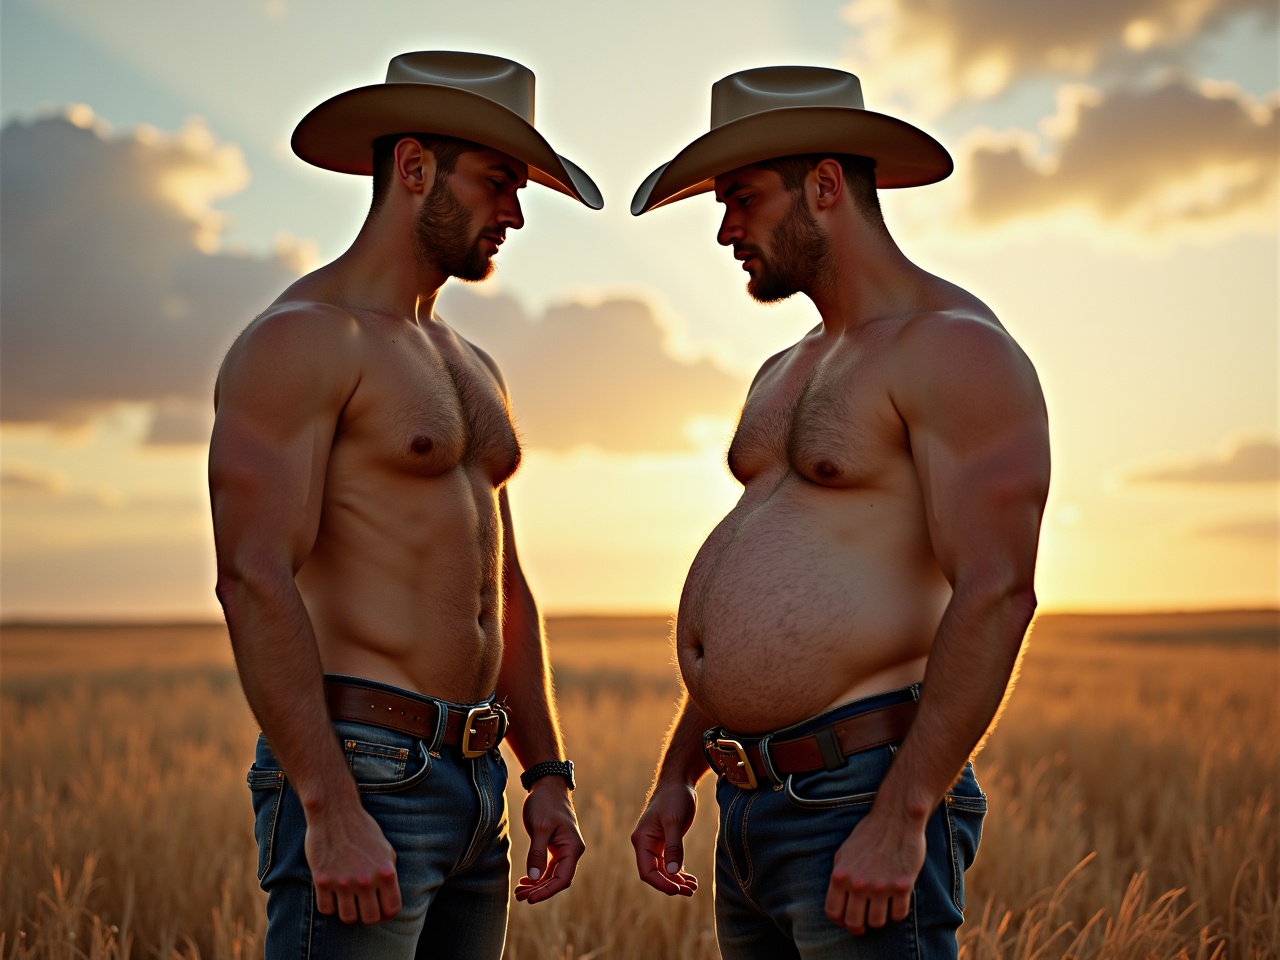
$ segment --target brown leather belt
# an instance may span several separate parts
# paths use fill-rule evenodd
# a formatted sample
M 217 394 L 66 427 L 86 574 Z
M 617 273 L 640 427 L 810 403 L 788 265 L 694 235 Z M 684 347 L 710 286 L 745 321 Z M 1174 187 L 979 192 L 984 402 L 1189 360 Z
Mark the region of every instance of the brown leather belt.
M 508 730 L 509 718 L 503 706 L 493 704 L 467 709 L 461 709 L 430 701 L 423 701 L 378 688 L 326 678 L 324 686 L 329 713 L 333 719 L 364 723 L 407 734 L 431 743 L 435 740 L 441 707 L 445 708 L 447 715 L 442 743 L 459 747 L 464 757 L 477 757 L 498 746 Z
M 864 712 L 832 723 L 800 737 L 776 741 L 769 737 L 735 739 L 717 728 L 707 732 L 703 742 L 705 756 L 712 768 L 734 785 L 744 789 L 755 789 L 760 782 L 773 781 L 788 774 L 838 769 L 849 755 L 902 740 L 906 735 L 917 712 L 917 701 L 912 700 Z M 762 756 L 762 743 L 768 753 L 768 764 Z

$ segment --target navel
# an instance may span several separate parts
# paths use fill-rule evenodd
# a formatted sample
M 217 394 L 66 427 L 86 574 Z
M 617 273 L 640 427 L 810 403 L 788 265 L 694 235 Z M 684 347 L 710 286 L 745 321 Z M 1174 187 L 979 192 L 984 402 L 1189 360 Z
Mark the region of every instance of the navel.
M 429 437 L 420 435 L 413 438 L 411 442 L 411 450 L 414 454 L 425 455 L 433 451 L 434 443 Z

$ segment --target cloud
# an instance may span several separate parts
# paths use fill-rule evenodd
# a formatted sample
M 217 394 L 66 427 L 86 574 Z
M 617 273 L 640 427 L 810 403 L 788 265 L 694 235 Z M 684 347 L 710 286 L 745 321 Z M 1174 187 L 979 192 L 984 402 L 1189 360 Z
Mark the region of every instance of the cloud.
M 1265 518 L 1222 522 L 1204 525 L 1194 531 L 1195 537 L 1257 541 L 1280 541 L 1280 518 Z
M 1241 442 L 1223 455 L 1207 457 L 1192 462 L 1158 468 L 1135 474 L 1130 478 L 1132 482 L 1148 483 L 1209 484 L 1244 484 L 1280 482 L 1280 443 L 1270 440 Z
M 572 303 L 551 307 L 536 319 L 527 316 L 518 302 L 507 296 L 481 297 L 454 286 L 442 298 L 440 316 L 495 358 L 507 379 L 518 424 L 529 446 L 562 450 L 585 444 L 616 452 L 666 451 L 693 447 L 689 424 L 700 418 L 735 418 L 745 393 L 746 383 L 707 360 L 685 362 L 673 357 L 664 346 L 664 333 L 649 305 L 635 298 L 609 299 L 594 305 Z
M 0 133 L 0 189 L 5 201 L 0 228 L 0 258 L 5 266 L 0 304 L 4 319 L 0 372 L 0 418 L 6 421 L 40 421 L 76 425 L 118 402 L 162 402 L 168 410 L 209 406 L 217 365 L 236 333 L 301 271 L 297 250 L 278 249 L 268 258 L 219 252 L 223 221 L 212 204 L 245 188 L 250 175 L 238 148 L 220 142 L 196 119 L 171 136 L 147 126 L 116 136 L 84 106 L 76 106 L 59 116 L 9 124 Z M 180 436 L 173 416 L 156 425 L 155 437 L 169 442 Z M 198 439 L 188 415 L 187 440 Z
M 1128 88 L 1106 93 L 1082 86 L 1069 86 L 1060 91 L 1058 112 L 1042 124 L 1052 148 L 1042 155 L 1040 139 L 1025 133 L 1005 134 L 976 130 L 965 142 L 970 183 L 967 217 L 983 226 L 1059 212 L 1082 212 L 1108 226 L 1123 225 L 1146 235 L 1248 222 L 1259 230 L 1274 230 L 1280 143 L 1280 98 L 1264 105 L 1228 85 L 1195 84 L 1176 78 L 1151 89 Z
M 1197 41 L 1234 17 L 1253 13 L 1264 29 L 1274 27 L 1278 16 L 1272 0 L 1086 0 L 1076 3 L 1030 3 L 1025 0 L 853 0 L 842 13 L 855 32 L 849 41 L 847 60 L 855 71 L 874 78 L 875 102 L 898 99 L 925 113 L 937 115 L 958 101 L 993 97 L 1021 79 L 1038 75 L 1081 76 L 1105 69 L 1123 70 L 1158 63 L 1185 65 Z
M 7 499 L 14 497 L 33 497 L 64 496 L 69 490 L 70 486 L 67 476 L 61 472 L 22 461 L 8 461 L 0 471 L 0 495 Z

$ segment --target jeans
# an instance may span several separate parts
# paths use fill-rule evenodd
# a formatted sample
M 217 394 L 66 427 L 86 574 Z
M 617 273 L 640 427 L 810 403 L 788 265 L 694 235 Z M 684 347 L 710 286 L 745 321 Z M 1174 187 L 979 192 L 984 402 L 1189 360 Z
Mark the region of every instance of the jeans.
M 311 874 L 304 852 L 306 824 L 301 804 L 264 737 L 258 739 L 255 759 L 247 778 L 252 794 L 258 850 L 258 879 L 268 895 L 265 960 L 399 960 L 448 958 L 452 960 L 498 960 L 503 950 L 509 895 L 508 819 L 505 798 L 506 766 L 497 748 L 474 759 L 464 758 L 458 748 L 433 742 L 367 724 L 335 720 L 333 726 L 361 793 L 362 803 L 394 848 L 403 906 L 396 918 L 373 925 L 345 924 L 336 916 L 317 911 Z M 406 690 L 389 687 L 402 695 L 430 701 Z
M 964 918 L 964 872 L 973 862 L 987 805 L 969 764 L 926 824 L 926 860 L 914 888 L 907 918 L 856 936 L 826 918 L 824 904 L 836 851 L 869 810 L 898 747 L 891 745 L 853 754 L 836 770 L 787 775 L 777 785 L 764 780 L 756 790 L 742 790 L 721 778 L 715 789 L 720 812 L 715 871 L 715 907 L 717 936 L 723 960 L 889 960 L 931 960 L 957 957 L 956 932 Z M 780 739 L 801 734 L 833 720 L 919 696 L 918 685 L 849 703 L 774 735 Z

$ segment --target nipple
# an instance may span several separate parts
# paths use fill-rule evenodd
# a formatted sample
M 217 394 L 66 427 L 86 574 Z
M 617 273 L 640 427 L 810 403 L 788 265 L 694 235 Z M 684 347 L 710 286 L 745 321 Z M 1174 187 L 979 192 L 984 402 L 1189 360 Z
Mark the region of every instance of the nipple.
M 411 449 L 413 453 L 423 455 L 430 453 L 434 446 L 433 442 L 429 437 L 423 436 L 416 436 L 411 443 Z

